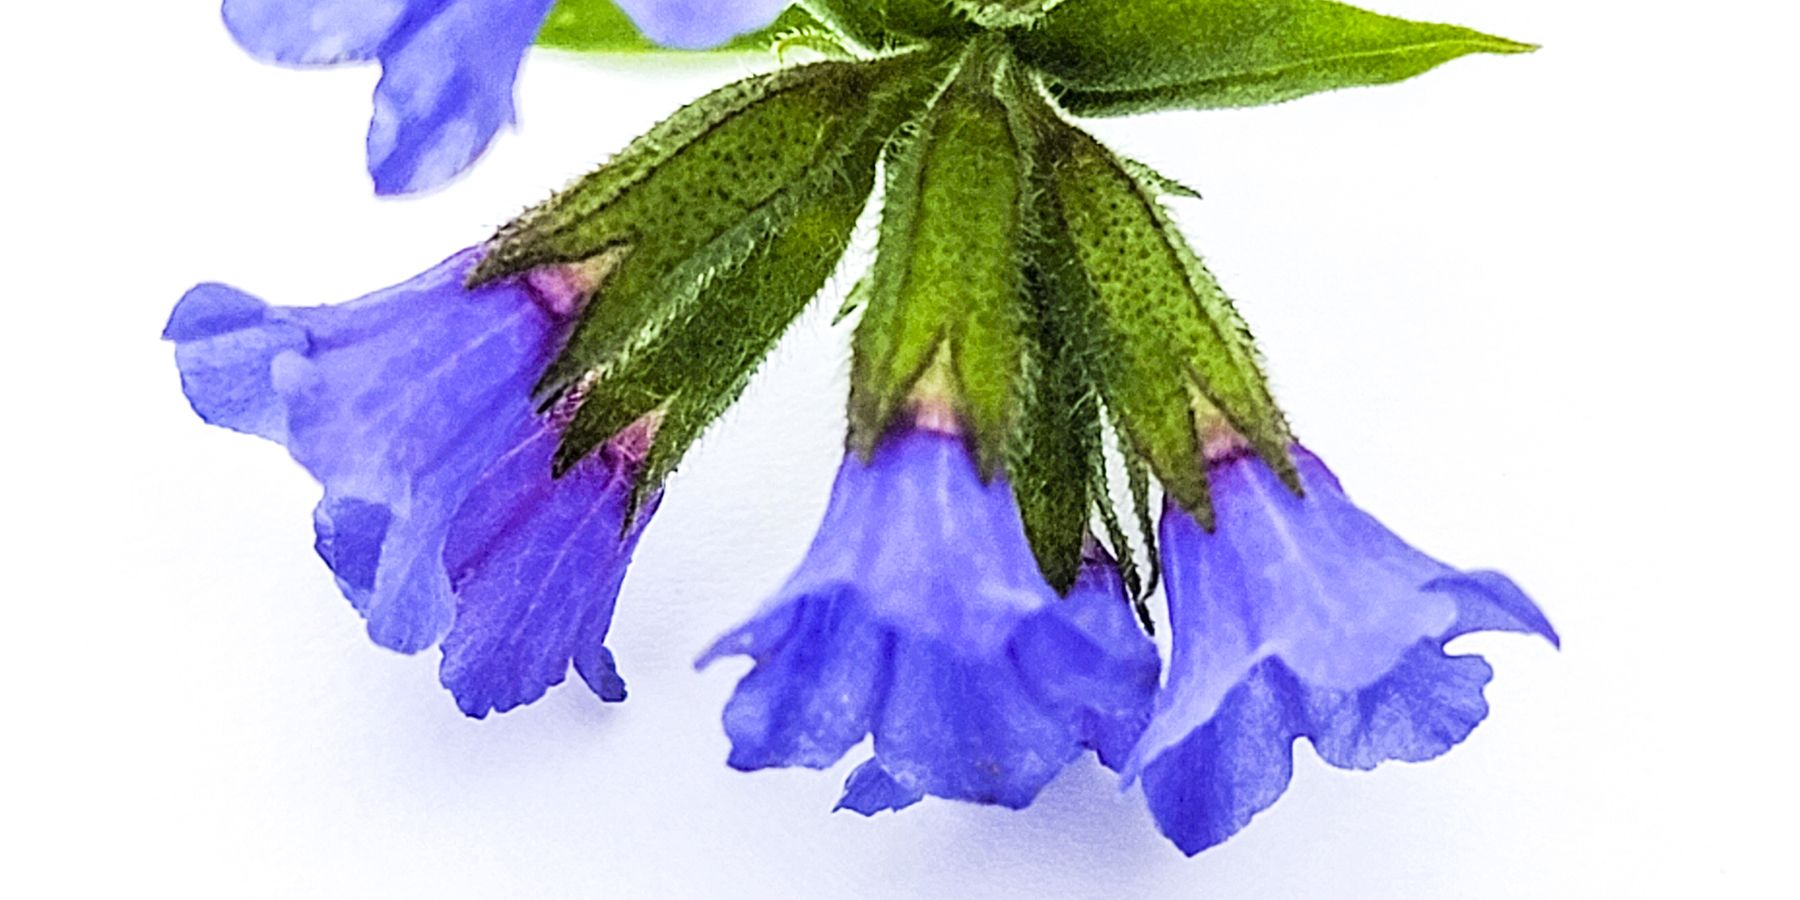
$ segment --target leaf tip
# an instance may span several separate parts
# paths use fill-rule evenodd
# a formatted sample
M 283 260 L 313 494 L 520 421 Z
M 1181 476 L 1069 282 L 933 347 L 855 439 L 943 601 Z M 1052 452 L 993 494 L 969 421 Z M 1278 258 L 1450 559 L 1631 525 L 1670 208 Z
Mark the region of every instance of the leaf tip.
M 1489 46 L 1485 52 L 1507 55 L 1527 54 L 1534 53 L 1542 48 L 1541 44 L 1517 41 L 1501 37 L 1489 36 L 1486 42 Z

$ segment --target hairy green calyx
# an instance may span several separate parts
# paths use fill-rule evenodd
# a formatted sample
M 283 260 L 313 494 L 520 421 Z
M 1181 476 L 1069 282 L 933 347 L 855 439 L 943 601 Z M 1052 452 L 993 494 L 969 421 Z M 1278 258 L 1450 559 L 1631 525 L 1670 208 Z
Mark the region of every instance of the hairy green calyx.
M 816 47 L 853 57 L 790 67 L 732 84 L 683 108 L 596 171 L 500 230 L 470 278 L 476 284 L 570 263 L 601 274 L 566 345 L 539 384 L 544 406 L 575 404 L 556 462 L 560 473 L 642 419 L 656 423 L 639 496 L 656 489 L 705 430 L 736 400 L 763 359 L 831 278 L 872 195 L 881 203 L 876 256 L 845 309 L 857 310 L 849 410 L 850 448 L 865 455 L 922 408 L 950 411 L 985 476 L 1007 478 L 1046 580 L 1066 590 L 1079 574 L 1084 543 L 1104 532 L 1135 590 L 1154 587 L 1135 576 L 1125 520 L 1150 539 L 1153 483 L 1203 521 L 1211 520 L 1204 447 L 1221 436 L 1249 447 L 1296 489 L 1288 430 L 1245 322 L 1165 211 L 1165 198 L 1198 196 L 1175 180 L 1111 152 L 1067 116 L 1275 103 L 1322 91 L 1403 80 L 1465 53 L 1516 53 L 1530 47 L 1460 28 L 1398 20 L 1326 0 L 811 0 L 750 41 L 781 48 Z M 636 50 L 604 0 L 564 0 L 543 40 L 571 48 Z
M 850 421 L 852 446 L 867 455 L 906 406 L 913 387 L 932 365 L 943 365 L 948 376 L 951 404 L 974 436 L 973 445 L 984 473 L 993 474 L 1017 425 L 1025 320 L 1022 251 L 1025 188 L 1020 146 L 993 82 L 1006 57 L 972 46 L 960 63 L 958 75 L 890 154 L 879 247 L 864 296 L 865 307 L 855 340 Z

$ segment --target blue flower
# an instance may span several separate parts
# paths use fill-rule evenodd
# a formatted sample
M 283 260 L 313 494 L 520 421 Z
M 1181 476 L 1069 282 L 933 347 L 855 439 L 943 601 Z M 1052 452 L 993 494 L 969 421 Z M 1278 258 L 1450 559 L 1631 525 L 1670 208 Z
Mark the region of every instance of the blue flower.
M 610 701 L 625 694 L 603 642 L 622 577 L 648 510 L 627 533 L 626 506 L 646 435 L 633 428 L 559 480 L 551 480 L 551 457 L 569 408 L 538 415 L 531 389 L 565 339 L 581 289 L 554 271 L 469 291 L 462 282 L 478 253 L 467 250 L 411 281 L 338 307 L 280 308 L 221 284 L 198 285 L 178 303 L 163 337 L 174 342 L 185 393 L 204 421 L 281 442 L 326 488 L 314 515 L 318 550 L 379 645 L 411 654 L 443 640 L 442 680 L 471 717 L 528 703 L 564 679 L 571 663 L 595 692 Z
M 386 195 L 423 191 L 441 185 L 468 167 L 486 148 L 501 127 L 513 121 L 513 84 L 524 55 L 555 0 L 224 0 L 224 22 L 242 46 L 261 58 L 288 64 L 321 65 L 378 59 L 383 66 L 367 141 L 368 165 L 378 193 Z
M 1002 478 L 983 485 L 961 437 L 914 427 L 889 436 L 867 463 L 853 455 L 843 463 L 823 525 L 803 563 L 785 586 L 753 620 L 722 638 L 699 663 L 741 653 L 756 660 L 725 710 L 724 725 L 733 745 L 729 763 L 742 771 L 782 766 L 829 767 L 868 735 L 874 737 L 874 758 L 851 776 L 842 806 L 866 813 L 909 805 L 925 794 L 1021 808 L 1088 745 L 1120 756 L 1146 722 L 1159 668 L 1153 644 L 1137 629 L 1119 584 L 1093 561 L 1080 589 L 1063 601 L 1044 582 L 1028 545 L 1010 489 Z
M 1446 655 L 1445 643 L 1469 632 L 1495 630 L 1540 634 L 1554 644 L 1560 640 L 1538 609 L 1511 581 L 1496 573 L 1458 571 L 1416 551 L 1348 501 L 1336 479 L 1315 456 L 1295 447 L 1305 498 L 1295 496 L 1261 461 L 1242 453 L 1215 463 L 1211 471 L 1218 526 L 1210 533 L 1173 504 L 1166 508 L 1160 530 L 1174 645 L 1169 681 L 1157 699 L 1156 713 L 1124 769 L 1128 778 L 1141 775 L 1146 796 L 1161 830 L 1189 855 L 1224 841 L 1282 795 L 1291 778 L 1293 742 L 1305 735 L 1325 761 L 1342 768 L 1369 769 L 1386 760 L 1424 761 L 1442 754 L 1467 737 L 1488 712 L 1482 692 L 1493 671 L 1481 657 Z
M 525 51 L 531 46 L 555 0 L 224 0 L 224 22 L 241 45 L 260 58 L 292 65 L 325 65 L 376 60 L 383 66 L 367 141 L 368 165 L 379 195 L 420 192 L 437 187 L 459 174 L 483 153 L 501 127 L 514 121 L 513 86 Z M 685 0 L 637 0 L 623 5 L 652 38 L 677 46 L 709 46 L 771 21 L 786 4 L 761 1 L 744 3 Z
M 703 49 L 720 44 L 737 35 L 753 31 L 769 24 L 795 0 L 617 0 L 618 6 L 628 14 L 649 39 L 665 46 L 687 49 Z

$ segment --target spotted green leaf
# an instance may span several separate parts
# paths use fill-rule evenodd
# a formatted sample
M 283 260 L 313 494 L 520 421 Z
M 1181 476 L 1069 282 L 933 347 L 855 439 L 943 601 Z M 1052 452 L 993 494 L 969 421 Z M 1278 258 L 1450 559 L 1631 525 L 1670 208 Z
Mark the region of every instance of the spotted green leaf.
M 834 232 L 832 224 L 854 216 L 867 196 L 880 149 L 947 77 L 948 62 L 914 53 L 867 64 L 821 63 L 748 79 L 697 102 L 664 122 L 597 171 L 501 230 L 471 278 L 476 284 L 555 264 L 609 261 L 599 284 L 560 356 L 550 366 L 539 387 L 551 401 L 577 389 L 588 395 L 566 433 L 557 464 L 563 471 L 647 411 L 663 409 L 664 423 L 652 450 L 649 475 L 660 477 L 706 424 L 724 410 L 788 320 L 815 293 L 841 254 L 849 226 Z
M 783 333 L 815 297 L 836 266 L 871 191 L 882 135 L 871 129 L 842 161 L 834 186 L 805 202 L 782 230 L 760 245 L 744 262 L 710 280 L 694 305 L 638 354 L 595 380 L 587 390 L 559 450 L 558 471 L 565 469 L 647 413 L 661 414 L 638 484 L 640 496 L 657 488 L 693 443 L 736 400 Z
M 557 465 L 561 472 L 646 413 L 657 412 L 661 418 L 639 484 L 640 494 L 659 485 L 701 433 L 733 403 L 786 328 L 807 306 L 835 268 L 872 189 L 877 162 L 890 141 L 938 87 L 948 68 L 922 60 L 899 60 L 878 69 L 856 100 L 837 109 L 835 119 L 810 123 L 831 135 L 830 151 L 818 156 L 796 191 L 778 197 L 787 210 L 742 253 L 718 260 L 692 287 L 691 300 L 659 313 L 665 321 L 631 353 L 607 355 L 608 333 L 596 330 L 587 342 L 572 341 L 557 367 L 580 375 L 584 397 L 559 450 Z M 622 284 L 605 286 L 593 304 L 601 308 L 635 298 L 622 292 Z M 581 328 L 593 323 L 617 322 L 591 309 Z M 727 196 L 733 185 L 717 184 L 707 199 Z M 752 164 L 767 164 L 772 157 L 753 157 Z
M 1231 303 L 1164 211 L 1154 186 L 1133 174 L 1133 168 L 1079 129 L 1051 123 L 1036 144 L 1057 218 L 1051 225 L 1068 244 L 1098 325 L 1090 340 L 1095 354 L 1094 372 L 1110 414 L 1171 495 L 1192 512 L 1205 518 L 1210 509 L 1198 412 L 1216 410 L 1279 472 L 1292 478 L 1288 427 L 1268 388 L 1251 336 Z
M 870 64 L 819 63 L 746 80 L 692 104 L 627 148 L 618 158 L 501 230 L 473 275 L 475 284 L 551 264 L 580 262 L 608 254 L 620 256 L 541 386 L 549 394 L 561 393 L 590 372 L 612 365 L 650 341 L 658 331 L 687 312 L 715 277 L 743 263 L 764 239 L 784 228 L 811 199 L 838 186 L 846 158 L 892 109 L 914 108 L 932 91 L 929 60 L 917 54 Z
M 1019 150 L 1004 108 L 992 91 L 986 66 L 972 62 L 927 112 L 904 147 L 890 157 L 879 243 L 855 340 L 851 406 L 852 443 L 866 454 L 909 403 L 915 386 L 928 371 L 947 377 L 950 399 L 972 435 L 983 471 L 991 474 L 1000 464 L 1019 409 L 1017 393 L 1022 363 L 1022 211 L 1024 195 Z
M 1027 536 L 1046 580 L 1059 591 L 1068 591 L 1079 575 L 1084 542 L 1088 539 L 1096 506 L 1111 509 L 1105 497 L 1099 399 L 1084 351 L 1084 338 L 1094 332 L 1080 277 L 1054 243 L 1033 238 L 1029 246 L 1026 271 L 1030 320 L 1022 395 L 1021 423 L 1010 447 L 1008 470 Z M 1033 234 L 1044 233 L 1033 216 Z

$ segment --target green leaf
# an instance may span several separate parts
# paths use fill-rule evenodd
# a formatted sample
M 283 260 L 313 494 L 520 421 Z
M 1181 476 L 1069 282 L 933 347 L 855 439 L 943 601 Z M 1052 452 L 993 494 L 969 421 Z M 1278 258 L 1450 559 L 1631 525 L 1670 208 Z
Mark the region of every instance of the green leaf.
M 855 341 L 850 412 L 852 445 L 867 454 L 911 400 L 913 389 L 930 370 L 947 377 L 951 401 L 971 433 L 983 473 L 992 474 L 1001 462 L 1018 414 L 1018 388 L 1023 362 L 1022 163 L 1004 106 L 991 90 L 992 74 L 980 60 L 971 62 L 924 116 L 915 134 L 889 161 L 880 240 Z
M 1134 178 L 1151 189 L 1159 196 L 1168 196 L 1186 199 L 1203 199 L 1198 190 L 1139 161 L 1128 157 L 1120 156 L 1120 160 Z
M 618 158 L 500 231 L 470 279 L 477 284 L 548 265 L 607 260 L 611 262 L 559 358 L 548 369 L 539 388 L 553 401 L 576 388 L 590 393 L 565 435 L 557 470 L 563 471 L 642 414 L 672 401 L 649 463 L 657 478 L 672 446 L 682 450 L 731 400 L 779 329 L 770 326 L 816 292 L 843 247 L 817 219 L 843 207 L 846 190 L 866 200 L 881 147 L 948 77 L 945 58 L 911 54 L 863 64 L 820 63 L 739 82 L 687 107 L 627 148 Z M 767 297 L 770 308 L 721 316 L 715 306 L 750 301 L 751 295 Z M 701 355 L 719 353 L 718 371 L 701 373 Z M 673 394 L 670 378 L 692 380 L 693 389 Z
M 1000 83 L 1015 133 L 1022 137 L 1028 184 L 1026 271 L 1033 325 L 1028 330 L 1025 406 L 1009 469 L 1025 530 L 1046 580 L 1062 591 L 1071 585 L 1090 556 L 1095 514 L 1113 549 L 1113 562 L 1131 595 L 1145 629 L 1153 634 L 1153 624 L 1145 602 L 1157 579 L 1153 526 L 1147 525 L 1148 469 L 1127 439 L 1119 441 L 1132 499 L 1143 508 L 1138 516 L 1152 569 L 1147 587 L 1137 568 L 1138 549 L 1123 527 L 1113 488 L 1104 435 L 1109 428 L 1100 381 L 1111 350 L 1092 290 L 1066 226 L 1052 186 L 1057 158 L 1046 146 L 1067 126 L 1045 103 L 1032 76 L 1014 67 Z
M 1054 9 L 1040 26 L 1017 34 L 1020 57 L 1049 75 L 1062 106 L 1077 115 L 1115 115 L 1174 108 L 1205 109 L 1273 104 L 1324 91 L 1402 81 L 1469 53 L 1526 53 L 1535 47 L 1456 26 L 1422 23 L 1389 17 L 1328 0 L 1070 0 Z
M 832 188 L 806 201 L 787 225 L 738 265 L 710 280 L 693 306 L 636 355 L 592 382 L 559 448 L 558 471 L 563 470 L 646 414 L 659 410 L 661 417 L 636 486 L 640 497 L 654 491 L 706 429 L 733 404 L 790 324 L 804 311 L 836 267 L 871 192 L 878 155 L 886 136 L 871 128 L 843 160 Z
M 537 36 L 537 44 L 557 49 L 588 53 L 692 53 L 662 46 L 645 37 L 629 17 L 611 0 L 559 0 L 547 16 Z M 809 31 L 823 27 L 818 19 L 799 6 L 793 6 L 783 12 L 774 23 L 764 29 L 739 36 L 721 46 L 701 53 L 741 53 L 766 51 L 788 33 Z
M 916 107 L 933 89 L 931 58 L 915 54 L 868 64 L 820 63 L 746 80 L 694 103 L 631 145 L 617 159 L 501 230 L 471 278 L 476 284 L 547 265 L 579 262 L 610 253 L 624 258 L 607 276 L 563 352 L 546 374 L 541 388 L 554 395 L 565 391 L 587 373 L 613 364 L 639 347 L 695 302 L 711 279 L 743 262 L 765 238 L 783 228 L 809 199 L 837 186 L 845 157 L 883 117 L 894 128 L 894 109 Z
M 1097 329 L 1089 293 L 1046 186 L 1049 173 L 1039 165 L 1032 112 L 1044 108 L 1034 84 L 1014 66 L 999 83 L 1013 132 L 1020 136 L 1026 184 L 1024 260 L 1028 316 L 1020 424 L 1009 452 L 1008 473 L 1026 534 L 1045 580 L 1061 593 L 1072 588 L 1080 574 L 1096 511 L 1118 554 L 1121 573 L 1134 593 L 1138 585 L 1129 547 L 1107 493 L 1100 400 L 1094 376 L 1090 339 Z
M 1159 204 L 1154 186 L 1133 175 L 1132 167 L 1084 133 L 1043 112 L 1034 145 L 1040 169 L 1048 173 L 1048 198 L 1056 212 L 1047 225 L 1052 240 L 1067 241 L 1067 255 L 1078 267 L 1097 326 L 1090 337 L 1096 378 L 1107 407 L 1135 452 L 1142 456 L 1168 491 L 1185 508 L 1204 519 L 1210 514 L 1199 412 L 1215 410 L 1279 472 L 1292 480 L 1288 428 L 1270 393 L 1251 336 L 1232 305 Z
M 1115 543 L 1123 538 L 1106 495 L 1099 401 L 1081 339 L 1093 331 L 1083 285 L 1074 282 L 1080 273 L 1059 262 L 1059 247 L 1047 241 L 1033 239 L 1026 271 L 1031 319 L 1028 334 L 1021 423 L 1011 448 L 1008 470 L 1025 531 L 1045 579 L 1060 592 L 1067 592 L 1078 576 L 1097 504 Z M 1032 232 L 1044 234 L 1034 209 Z
M 788 326 L 812 300 L 836 266 L 872 190 L 877 163 L 893 136 L 946 77 L 945 67 L 920 58 L 864 68 L 879 76 L 859 102 L 843 108 L 840 121 L 831 129 L 838 143 L 807 176 L 803 189 L 783 198 L 793 207 L 777 228 L 758 237 L 744 256 L 721 263 L 694 288 L 693 302 L 679 305 L 660 328 L 632 353 L 594 360 L 582 355 L 593 348 L 571 342 L 566 365 L 583 365 L 582 404 L 567 429 L 557 458 L 557 472 L 564 471 L 646 413 L 660 412 L 660 422 L 638 482 L 639 497 L 658 486 L 704 430 L 732 404 Z M 619 301 L 609 287 L 593 303 L 602 307 Z M 585 323 L 607 320 L 590 314 Z
M 471 278 L 479 283 L 549 264 L 580 261 L 619 245 L 665 257 L 679 257 L 687 244 L 699 242 L 758 208 L 810 169 L 817 155 L 831 145 L 829 133 L 841 110 L 832 106 L 866 90 L 862 68 L 842 63 L 823 63 L 757 76 L 726 86 L 686 106 L 636 140 L 608 163 L 502 228 Z

